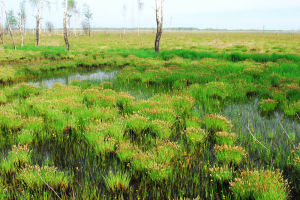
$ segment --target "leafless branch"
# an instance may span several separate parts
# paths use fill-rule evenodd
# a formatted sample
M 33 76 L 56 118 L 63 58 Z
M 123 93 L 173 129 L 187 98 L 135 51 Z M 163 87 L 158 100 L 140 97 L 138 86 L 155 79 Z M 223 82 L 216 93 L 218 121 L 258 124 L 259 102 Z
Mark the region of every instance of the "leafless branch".
M 53 188 L 46 183 L 40 175 L 38 172 L 38 175 L 43 182 L 45 184 L 46 184 L 47 187 L 52 190 L 57 197 L 58 199 L 62 200 L 62 199 L 56 192 Z
M 249 127 L 249 122 L 247 128 L 249 132 L 256 142 L 257 142 L 263 147 L 267 150 L 269 151 L 269 149 L 258 140 L 253 134 Z
M 290 141 L 293 146 L 294 150 L 296 148 L 288 134 L 283 126 L 279 120 L 279 123 L 280 125 L 283 130 L 283 131 L 286 135 Z
M 296 113 L 297 116 L 300 121 L 300 115 L 299 117 L 298 113 Z

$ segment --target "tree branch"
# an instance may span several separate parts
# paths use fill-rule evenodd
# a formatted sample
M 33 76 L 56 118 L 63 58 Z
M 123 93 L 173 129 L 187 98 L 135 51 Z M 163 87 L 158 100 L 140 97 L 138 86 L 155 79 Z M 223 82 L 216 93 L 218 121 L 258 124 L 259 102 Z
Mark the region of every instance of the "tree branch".
M 40 175 L 38 172 L 38 175 L 43 182 L 45 184 L 46 184 L 47 187 L 52 190 L 57 197 L 58 199 L 62 200 L 62 198 L 57 194 L 53 188 L 46 183 Z
M 254 139 L 256 141 L 263 147 L 267 150 L 269 151 L 269 149 L 258 140 L 252 133 L 249 127 L 249 121 L 248 124 L 247 128 L 249 132 Z

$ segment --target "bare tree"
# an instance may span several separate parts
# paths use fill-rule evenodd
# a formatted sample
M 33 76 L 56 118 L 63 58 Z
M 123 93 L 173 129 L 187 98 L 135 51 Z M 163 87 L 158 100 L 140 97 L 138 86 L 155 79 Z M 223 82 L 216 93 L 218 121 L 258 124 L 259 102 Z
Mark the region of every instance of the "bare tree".
M 68 32 L 67 30 L 69 37 L 71 33 L 71 22 L 72 14 L 68 13 L 67 16 L 67 24 Z
M 10 22 L 8 14 L 6 10 L 5 4 L 3 0 L 1 0 L 2 6 L 4 10 L 6 17 L 7 25 L 11 38 L 13 42 L 13 45 L 15 50 L 17 49 L 16 46 L 14 37 L 12 31 L 10 24 Z
M 23 23 L 22 21 L 23 27 L 23 34 L 26 35 L 26 24 L 27 20 L 26 9 L 25 5 L 27 0 L 23 0 L 22 3 L 23 1 L 23 7 L 22 11 L 21 15 L 22 13 L 22 17 Z
M 47 22 L 46 23 L 46 28 L 50 34 L 53 30 L 54 28 L 54 27 L 53 23 L 49 21 Z
M 68 8 L 67 19 L 68 31 L 68 35 L 71 35 L 71 19 L 73 16 L 77 17 L 75 16 L 79 13 L 77 9 L 77 2 L 74 0 L 68 0 Z
M 156 15 L 157 29 L 155 41 L 155 49 L 156 53 L 159 53 L 159 49 L 160 41 L 162 35 L 163 27 L 163 12 L 164 0 L 155 0 L 156 2 Z
M 125 36 L 126 30 L 126 19 L 127 7 L 125 3 L 124 2 L 123 8 L 123 12 L 122 13 L 124 21 L 123 35 L 124 34 Z
M 65 4 L 64 19 L 64 38 L 66 46 L 66 50 L 69 50 L 69 44 L 68 37 L 67 26 L 67 22 L 68 6 L 68 0 L 65 0 Z
M 38 9 L 36 17 L 36 46 L 39 46 L 40 38 L 40 34 L 41 28 L 40 23 L 41 17 L 41 13 L 43 6 L 43 0 L 40 0 L 39 3 Z
M 138 12 L 139 12 L 138 16 L 139 14 L 138 19 L 138 37 L 140 34 L 140 20 L 142 9 L 143 11 L 144 4 L 143 0 L 137 0 L 138 4 Z
M 13 10 L 9 10 L 8 13 L 8 19 L 10 26 L 12 30 L 16 30 L 18 25 L 18 22 L 16 16 L 15 17 L 14 12 Z M 5 25 L 7 26 L 6 28 L 8 31 L 8 23 Z
M 36 46 L 39 46 L 40 40 L 41 25 L 42 13 L 43 8 L 45 3 L 50 3 L 46 0 L 30 0 L 30 1 L 32 5 L 32 6 L 37 8 L 36 23 Z
M 3 12 L 1 12 L 0 17 L 0 34 L 2 45 L 6 44 L 5 43 L 4 32 L 3 22 L 2 15 Z
M 83 22 L 82 21 L 82 26 L 85 32 L 88 33 L 88 34 L 90 38 L 91 31 L 91 27 L 90 22 L 93 16 L 93 14 L 90 10 L 89 6 L 86 3 L 84 6 L 83 13 L 85 18 Z
M 21 47 L 23 47 L 23 39 L 24 41 L 23 32 L 22 17 L 22 16 L 23 15 L 19 14 L 19 32 L 21 39 Z
M 69 47 L 68 33 L 67 24 L 69 11 L 75 11 L 76 9 L 76 4 L 75 0 L 64 0 L 65 5 L 64 18 L 63 22 L 64 26 L 64 39 L 66 47 L 67 52 L 69 49 Z
M 89 25 L 87 21 L 85 20 L 83 20 L 81 24 L 84 34 L 88 35 L 89 33 Z
M 26 19 L 25 21 L 26 16 L 25 11 L 25 2 L 27 1 L 23 0 L 20 4 L 20 10 L 18 14 L 19 18 L 19 32 L 21 39 L 21 47 L 23 47 L 24 35 L 24 28 L 25 30 L 24 26 Z

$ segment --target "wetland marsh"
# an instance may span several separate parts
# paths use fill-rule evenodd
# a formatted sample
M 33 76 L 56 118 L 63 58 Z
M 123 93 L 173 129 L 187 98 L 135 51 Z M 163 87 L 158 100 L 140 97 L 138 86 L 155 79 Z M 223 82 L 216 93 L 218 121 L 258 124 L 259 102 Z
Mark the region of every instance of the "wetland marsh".
M 33 36 L 29 34 L 25 39 L 25 46 L 14 51 L 9 44 L 0 49 L 0 140 L 0 199 L 209 199 L 229 199 L 282 200 L 299 198 L 300 192 L 300 35 L 295 33 L 221 32 L 168 32 L 164 34 L 159 55 L 152 51 L 153 35 L 149 32 L 143 32 L 139 37 L 133 31 L 121 36 L 118 32 L 101 32 L 86 36 L 71 36 L 71 51 L 65 51 L 60 36 L 46 36 L 39 47 L 34 47 Z

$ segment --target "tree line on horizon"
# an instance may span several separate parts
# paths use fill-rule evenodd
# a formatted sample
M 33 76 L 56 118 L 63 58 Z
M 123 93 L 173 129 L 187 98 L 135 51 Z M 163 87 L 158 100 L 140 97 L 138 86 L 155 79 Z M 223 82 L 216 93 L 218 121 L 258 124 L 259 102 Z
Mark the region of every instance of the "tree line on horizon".
M 42 26 L 42 14 L 45 7 L 50 7 L 50 0 L 21 0 L 18 11 L 17 15 L 15 15 L 13 10 L 7 10 L 4 0 L 0 0 L 1 13 L 4 13 L 4 18 L 6 23 L 4 28 L 3 22 L 2 15 L 0 15 L 0 36 L 2 45 L 5 45 L 5 36 L 6 32 L 10 35 L 15 51 L 17 47 L 14 34 L 17 30 L 20 37 L 20 46 L 23 47 L 24 43 L 24 37 L 26 34 L 26 21 L 27 16 L 25 6 L 26 3 L 29 3 L 35 10 L 35 29 L 34 27 L 35 35 L 35 45 L 38 46 L 40 45 L 40 38 Z M 61 3 L 63 3 L 64 10 L 63 17 L 63 35 L 65 43 L 66 50 L 69 51 L 70 47 L 69 40 L 69 30 L 71 27 L 70 20 L 73 14 L 77 14 L 79 10 L 77 2 L 79 0 L 61 0 Z M 164 6 L 164 0 L 155 0 L 156 31 L 155 44 L 154 42 L 155 52 L 159 54 L 159 48 L 161 37 L 163 32 Z M 93 18 L 93 14 L 87 4 L 84 4 L 82 10 L 84 18 L 81 24 L 83 30 L 86 35 L 91 36 L 91 21 Z M 45 24 L 47 30 L 51 33 L 54 29 L 54 25 L 51 21 L 47 21 Z M 144 4 L 143 0 L 137 0 L 139 15 L 143 8 Z M 126 12 L 126 6 L 124 3 L 123 10 L 123 16 Z M 138 37 L 140 34 L 140 21 L 138 24 Z M 125 27 L 124 29 L 124 35 L 125 33 Z

